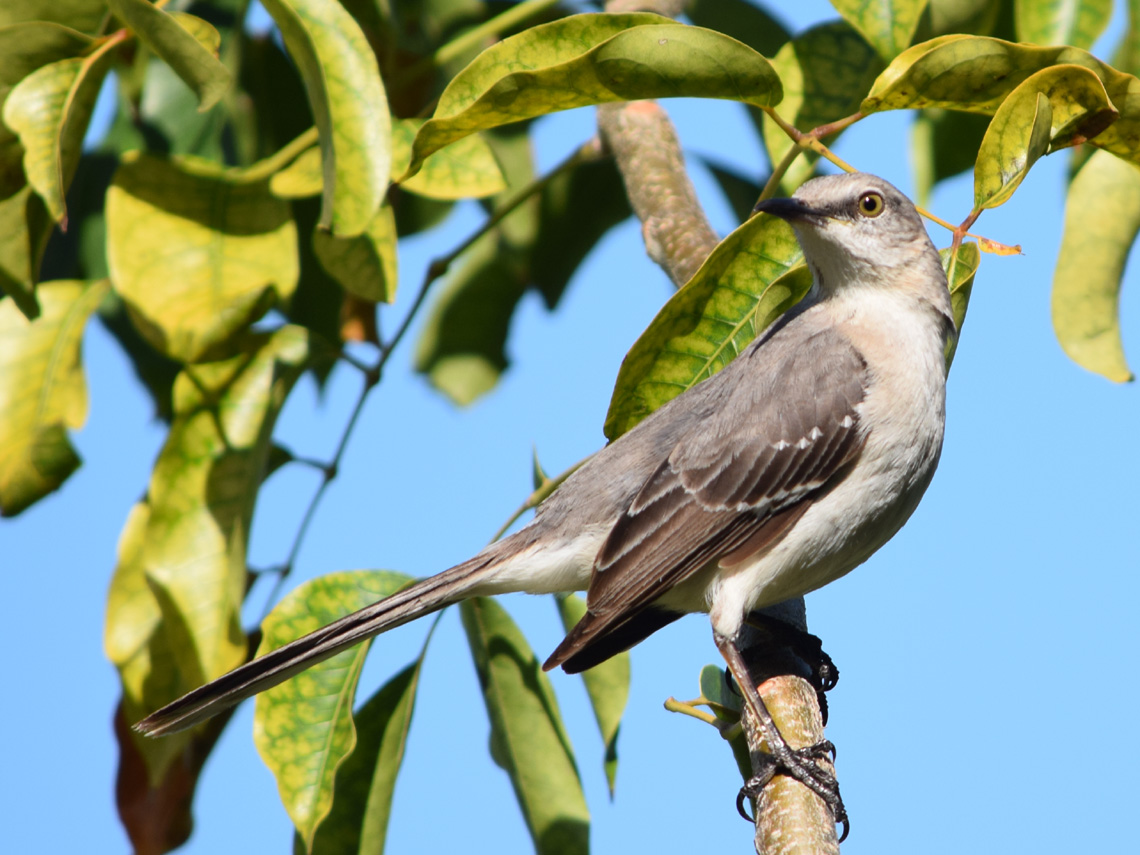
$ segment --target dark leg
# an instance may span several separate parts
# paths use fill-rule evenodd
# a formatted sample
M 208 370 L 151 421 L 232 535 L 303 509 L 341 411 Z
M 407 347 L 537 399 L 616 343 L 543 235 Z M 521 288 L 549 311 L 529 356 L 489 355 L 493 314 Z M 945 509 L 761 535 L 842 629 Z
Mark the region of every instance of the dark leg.
M 801 673 L 815 688 L 823 722 L 826 726 L 828 718 L 828 705 L 825 693 L 837 686 L 839 671 L 831 658 L 822 648 L 822 642 L 818 637 L 786 621 L 757 612 L 752 612 L 745 618 L 745 623 L 762 634 L 768 641 L 768 645 L 780 652 L 785 651 L 790 655 L 789 673 Z M 766 652 L 764 659 L 771 658 L 772 652 Z
M 756 717 L 765 735 L 772 757 L 770 765 L 746 783 L 742 791 L 745 796 L 754 797 L 777 773 L 784 773 L 806 786 L 822 798 L 831 811 L 837 823 L 841 823 L 844 828 L 841 839 L 846 837 L 849 824 L 835 776 L 820 767 L 816 761 L 826 754 L 833 754 L 833 748 L 827 741 L 801 749 L 792 749 L 780 733 L 749 675 L 749 671 L 741 653 L 732 640 L 722 638 L 714 634 L 717 646 L 728 665 L 729 670 L 743 693 L 744 699 Z

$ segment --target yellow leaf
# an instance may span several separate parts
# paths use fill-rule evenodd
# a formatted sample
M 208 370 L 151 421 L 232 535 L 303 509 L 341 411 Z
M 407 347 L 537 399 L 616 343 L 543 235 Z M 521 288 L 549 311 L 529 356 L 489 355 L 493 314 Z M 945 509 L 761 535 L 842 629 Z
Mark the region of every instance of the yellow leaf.
M 270 194 L 267 181 L 245 181 L 240 173 L 190 159 L 164 160 L 148 155 L 127 155 L 107 195 L 108 264 L 114 289 L 123 297 L 137 327 L 156 349 L 186 363 L 216 355 L 232 338 L 294 292 L 299 272 L 296 228 L 288 203 Z
M 767 107 L 778 103 L 783 95 L 780 81 L 767 59 L 749 47 L 722 33 L 672 22 L 659 16 L 644 14 L 586 14 L 572 16 L 532 28 L 504 40 L 483 52 L 452 80 L 441 95 L 435 113 L 417 132 L 407 176 L 415 172 L 429 155 L 473 132 L 558 111 L 615 101 L 665 97 L 728 98 Z
M 913 38 L 921 16 L 927 5 L 927 0 L 876 0 L 872 2 L 865 0 L 833 0 L 832 5 L 875 49 L 884 61 L 889 61 L 909 46 Z
M 349 293 L 372 302 L 393 302 L 397 287 L 397 241 L 395 217 L 391 206 L 384 204 L 361 235 L 350 238 L 341 238 L 319 229 L 312 234 L 314 251 L 323 268 Z
M 66 223 L 65 193 L 77 167 L 83 139 L 104 76 L 114 55 L 105 50 L 87 57 L 66 59 L 42 66 L 24 78 L 12 89 L 3 105 L 3 122 L 17 134 L 24 149 L 23 166 L 29 183 L 44 200 L 51 216 L 57 222 Z
M 1008 200 L 1036 161 L 1046 154 L 1096 136 L 1117 118 L 1118 113 L 1111 103 L 1100 79 L 1089 69 L 1075 65 L 1060 65 L 1047 68 L 1030 76 L 1009 95 L 997 110 L 982 141 L 975 166 L 975 210 L 996 207 Z
M 400 183 L 403 189 L 424 197 L 443 200 L 456 200 L 466 198 L 483 198 L 505 190 L 507 185 L 501 169 L 489 145 L 479 134 L 473 134 L 427 157 L 419 172 Z M 410 163 L 414 137 L 424 121 L 416 119 L 403 119 L 395 122 L 393 128 L 392 180 L 397 182 Z
M 1076 65 L 1089 69 L 1100 79 L 1119 118 L 1091 141 L 1093 145 L 1140 163 L 1140 80 L 1104 63 L 1086 51 L 1067 46 L 1049 47 L 1015 44 L 998 39 L 955 34 L 940 37 L 914 46 L 898 56 L 878 78 L 859 109 L 864 115 L 886 110 L 934 107 L 993 115 L 1008 95 L 1031 76 L 1044 69 L 1061 65 Z
M 1053 283 L 1052 314 L 1054 328 L 1062 348 L 1077 363 L 1116 382 L 1130 381 L 1133 376 L 1125 359 L 1120 333 L 1118 309 L 1121 279 L 1128 254 L 1140 228 L 1140 169 L 1105 152 L 1094 152 L 1071 182 L 1066 205 L 1064 231 Z
M 42 284 L 38 290 L 43 313 L 34 321 L 28 321 L 10 300 L 0 301 L 0 514 L 12 516 L 59 487 L 81 462 L 68 440 L 67 430 L 82 427 L 87 415 L 87 390 L 81 364 L 81 342 L 86 321 L 107 290 L 105 281 L 94 285 L 77 281 L 57 281 Z
M 323 200 L 320 225 L 339 236 L 350 237 L 362 233 L 380 206 L 387 189 L 390 169 L 390 117 L 385 90 L 374 54 L 358 24 L 341 4 L 324 0 L 263 0 L 263 4 L 279 27 L 287 49 L 303 79 L 319 133 L 323 168 Z

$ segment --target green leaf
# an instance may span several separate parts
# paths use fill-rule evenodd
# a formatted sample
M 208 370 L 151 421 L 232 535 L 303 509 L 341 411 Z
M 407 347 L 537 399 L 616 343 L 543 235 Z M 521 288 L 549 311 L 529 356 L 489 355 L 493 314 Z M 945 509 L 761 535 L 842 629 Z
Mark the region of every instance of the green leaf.
M 791 35 L 778 20 L 763 9 L 745 0 L 690 0 L 685 9 L 693 24 L 729 35 L 766 56 L 774 56 L 784 43 L 790 39 Z
M 930 108 L 918 114 L 912 127 L 912 157 L 915 172 L 916 202 L 925 206 L 935 185 L 966 170 L 974 167 L 982 140 L 989 125 L 989 118 L 980 115 Z
M 218 59 L 196 36 L 194 31 L 183 26 L 184 19 L 174 17 L 146 0 L 106 0 L 111 11 L 183 80 L 197 95 L 200 111 L 205 111 L 218 102 L 230 87 L 232 79 L 228 70 Z M 203 32 L 200 24 L 190 24 L 199 33 Z
M 540 198 L 532 194 L 479 239 L 461 256 L 441 293 L 434 299 L 419 339 L 415 357 L 416 370 L 427 374 L 432 385 L 463 407 L 492 388 L 508 363 L 505 346 L 511 315 L 526 289 L 528 257 L 537 235 L 540 216 Z M 529 136 L 520 125 L 490 132 L 485 136 L 503 167 L 509 186 L 518 193 L 534 180 L 533 154 Z M 509 198 L 505 193 L 485 204 L 491 212 Z
M 10 300 L 0 302 L 0 515 L 11 517 L 59 487 L 81 462 L 68 440 L 67 430 L 82 427 L 87 415 L 87 390 L 81 364 L 81 343 L 86 322 L 107 290 L 105 281 L 94 285 L 75 281 L 60 281 L 43 284 L 38 291 L 43 313 L 30 323 Z
M 589 816 L 575 763 L 550 682 L 516 624 L 493 599 L 475 598 L 462 602 L 460 608 L 491 724 L 491 751 L 493 759 L 508 773 L 538 855 L 583 855 L 588 852 Z
M 742 707 L 742 699 L 740 693 L 728 683 L 727 676 L 724 668 L 713 665 L 705 665 L 700 674 L 699 683 L 702 697 L 710 707 L 729 714 L 735 713 L 738 720 Z
M 701 670 L 699 682 L 702 698 L 714 715 L 722 721 L 735 723 L 739 722 L 742 700 L 739 690 L 728 683 L 728 676 L 724 668 L 713 665 L 707 665 Z M 752 777 L 752 765 L 749 747 L 742 731 L 738 729 L 728 741 L 742 778 L 746 781 Z M 724 739 L 728 734 L 722 731 L 721 735 Z
M 179 11 L 170 11 L 169 16 L 194 37 L 207 52 L 216 57 L 219 53 L 221 46 L 222 38 L 221 34 L 216 27 L 204 19 L 188 13 Z
M 544 186 L 539 199 L 538 228 L 529 257 L 529 280 L 541 293 L 548 308 L 555 307 L 571 278 L 587 255 L 610 229 L 630 217 L 632 213 L 621 176 L 612 159 L 584 162 L 554 177 Z
M 84 33 L 93 33 L 105 20 L 107 9 L 106 0 L 5 0 L 0 6 L 0 26 L 32 21 L 47 21 L 68 26 Z
M 875 0 L 832 0 L 832 5 L 866 40 L 876 50 L 883 60 L 889 62 L 909 46 L 913 38 L 921 16 L 928 0 Z
M 451 275 L 433 303 L 416 346 L 415 370 L 428 375 L 431 384 L 461 406 L 470 404 L 493 388 L 508 364 L 505 347 L 511 316 L 526 290 L 526 283 L 520 274 L 517 261 L 501 253 L 499 237 L 493 233 L 480 238 L 463 256 L 461 266 Z
M 1054 329 L 1062 348 L 1078 364 L 1116 382 L 1129 381 L 1134 378 L 1124 356 L 1119 324 L 1119 297 L 1123 271 L 1130 250 L 1140 229 L 1140 173 L 1135 166 L 1102 152 L 1095 152 L 1071 181 L 1066 205 L 1064 231 L 1053 283 L 1052 314 Z
M 327 818 L 320 826 L 313 840 L 311 855 L 358 855 L 383 855 L 396 779 L 403 759 L 424 657 L 422 653 L 417 660 L 392 678 L 353 715 L 358 735 L 355 748 L 337 771 L 334 802 Z
M 771 63 L 783 84 L 784 96 L 778 111 L 781 117 L 804 132 L 845 117 L 857 111 L 863 97 L 883 67 L 880 57 L 846 21 L 833 21 L 810 28 L 782 47 Z M 778 164 L 795 145 L 769 116 L 764 115 L 762 122 L 764 140 L 772 165 Z M 811 175 L 818 156 L 813 152 L 805 152 L 784 176 L 781 185 L 787 192 L 799 186 Z M 838 135 L 833 133 L 822 141 L 830 145 Z
M 319 663 L 256 697 L 254 720 L 254 739 L 258 752 L 277 780 L 280 797 L 307 849 L 312 847 L 315 832 L 332 807 L 338 767 L 353 750 L 357 739 L 351 707 L 370 640 Z M 344 616 L 388 596 L 412 581 L 411 577 L 390 571 L 337 572 L 304 583 L 285 597 L 262 623 L 263 638 L 257 655 L 262 655 Z
M 1140 4 L 1135 0 L 1129 0 L 1127 26 L 1113 55 L 1112 64 L 1121 70 L 1133 74 L 1140 72 Z
M 145 501 L 137 504 L 130 511 L 119 540 L 117 562 L 108 593 L 104 634 L 104 652 L 118 671 L 122 688 L 123 711 L 127 721 L 134 722 L 180 696 L 184 690 L 168 635 L 163 631 L 161 609 L 147 581 L 143 556 L 150 515 L 149 505 Z M 164 779 L 172 762 L 182 754 L 194 734 L 183 732 L 161 740 L 149 739 L 130 731 L 130 740 L 146 764 L 149 780 L 156 784 Z
M 404 190 L 429 198 L 451 200 L 491 196 L 506 189 L 506 181 L 491 148 L 479 134 L 472 134 L 437 152 L 426 159 L 417 173 L 400 183 Z M 424 120 L 402 119 L 394 122 L 393 133 L 392 180 L 397 182 L 407 169 L 411 158 L 413 141 Z
M 719 243 L 694 276 L 663 307 L 623 360 L 605 423 L 604 433 L 612 442 L 655 409 L 723 368 L 772 322 L 806 293 L 812 281 L 791 228 L 778 218 L 762 214 L 747 221 Z
M 429 157 L 419 172 L 401 184 L 402 189 L 427 198 L 443 200 L 457 200 L 467 198 L 482 198 L 506 190 L 506 182 L 490 146 L 480 135 L 472 135 Z M 290 164 L 271 178 L 271 190 L 281 198 L 301 198 L 320 194 L 323 183 L 319 148 L 315 146 L 301 154 Z M 396 182 L 406 169 L 410 159 L 412 140 L 424 120 L 414 119 L 400 119 L 393 122 L 391 178 Z
M 103 78 L 113 57 L 110 51 L 100 51 L 87 57 L 61 60 L 38 68 L 13 87 L 3 107 L 3 122 L 17 134 L 24 149 L 23 167 L 28 181 L 45 201 L 50 217 L 66 226 L 65 193 L 77 166 L 83 140 Z
M 947 275 L 952 307 L 957 334 L 947 345 L 946 362 L 948 371 L 959 343 L 976 272 L 980 264 L 980 250 L 975 242 L 963 242 L 959 247 L 957 253 L 951 253 L 950 249 L 939 250 L 944 270 Z
M 391 303 L 395 297 L 397 285 L 397 240 L 395 220 L 391 206 L 384 203 L 363 233 L 356 237 L 342 238 L 319 229 L 313 233 L 313 249 L 323 267 L 349 293 L 369 301 Z
M 105 256 L 105 219 L 103 215 L 106 194 L 119 158 L 107 153 L 88 150 L 81 155 L 67 194 L 68 222 L 67 232 L 53 229 L 50 239 L 51 246 L 45 255 L 39 274 L 41 280 L 72 278 L 92 280 L 108 278 Z
M 553 112 L 612 101 L 670 97 L 728 98 L 762 106 L 777 104 L 782 96 L 780 81 L 767 60 L 746 45 L 715 31 L 669 22 L 650 14 L 595 14 L 574 16 L 526 30 L 489 48 L 452 80 L 441 96 L 434 116 L 419 129 L 408 174 L 415 172 L 427 156 L 473 132 Z
M 306 198 L 320 194 L 323 186 L 321 155 L 319 146 L 313 146 L 300 154 L 287 166 L 273 174 L 270 180 L 270 189 L 276 196 L 287 199 Z
M 999 22 L 999 17 L 1004 14 L 1012 18 L 1012 5 L 1003 0 L 996 2 L 992 0 L 930 0 L 921 17 L 913 40 L 922 41 L 950 33 L 960 33 L 980 35 L 998 35 L 995 30 Z
M 460 405 L 467 405 L 494 387 L 508 363 L 506 344 L 512 315 L 529 286 L 539 289 L 548 308 L 555 308 L 573 273 L 604 233 L 632 214 L 620 177 L 612 160 L 582 163 L 547 182 L 533 207 L 515 212 L 500 225 L 504 228 L 480 239 L 471 247 L 432 305 L 416 347 L 415 370 L 428 374 L 431 384 Z M 508 239 L 505 229 L 521 222 Z
M 69 27 L 40 21 L 0 26 L 0 106 L 4 103 L 13 87 L 37 69 L 56 61 L 77 57 L 89 50 L 92 40 L 87 36 Z M 20 167 L 23 152 L 16 135 L 0 122 L 0 197 L 5 197 L 16 191 L 25 181 Z M 4 13 L 0 10 L 0 21 Z
M 455 203 L 429 199 L 421 196 L 401 192 L 396 184 L 391 195 L 396 218 L 398 234 L 403 238 L 426 231 L 441 223 L 452 211 Z
M 251 35 L 240 31 L 234 35 L 240 39 L 241 63 L 238 85 L 256 104 L 255 146 L 249 156 L 253 159 L 269 157 L 302 134 L 315 128 L 315 123 L 306 95 L 305 87 L 297 67 L 273 34 Z
M 288 50 L 300 70 L 320 136 L 324 183 L 320 226 L 343 238 L 359 235 L 369 226 L 384 197 L 389 181 L 391 128 L 387 100 L 374 55 L 357 23 L 340 4 L 318 0 L 263 0 L 263 5 L 277 23 Z
M 276 303 L 289 298 L 296 285 L 298 272 L 296 228 L 288 203 L 270 194 L 266 180 L 246 181 L 240 172 L 189 158 L 167 161 L 147 155 L 126 155 L 107 196 L 108 262 L 114 287 L 127 303 L 136 326 L 157 350 L 188 363 L 211 356 Z
M 1118 117 L 1099 78 L 1089 69 L 1074 65 L 1061 65 L 1047 68 L 1029 77 L 1010 94 L 997 110 L 981 144 L 975 169 L 975 210 L 997 207 L 1008 200 L 1038 159 L 1048 153 L 1095 136 Z
M 895 59 L 876 81 L 860 109 L 865 115 L 885 110 L 936 107 L 993 115 L 1007 96 L 1033 74 L 1055 65 L 1071 64 L 1088 68 L 1098 76 L 1120 118 L 1089 142 L 1134 162 L 1140 162 L 1140 80 L 1108 66 L 1085 51 L 1068 47 L 1039 47 L 1015 44 L 992 38 L 957 35 L 948 35 L 914 46 Z
M 41 260 L 53 225 L 41 197 L 35 194 L 30 186 L 25 185 L 8 198 L 0 200 L 0 289 L 11 297 L 17 308 L 30 320 L 39 316 L 40 308 L 35 295 L 35 285 Z
M 1068 45 L 1089 50 L 1104 30 L 1112 13 L 1113 0 L 1014 0 L 1017 41 L 1045 45 Z
M 617 738 L 623 713 L 628 699 L 630 680 L 630 657 L 628 652 L 622 652 L 600 664 L 581 673 L 604 745 L 604 768 L 611 798 L 614 794 L 617 768 Z M 562 623 L 567 633 L 584 615 L 587 608 L 585 600 L 576 594 L 556 598 Z
M 117 565 L 108 594 L 107 617 L 104 632 L 104 651 L 108 659 L 120 668 L 145 649 L 146 644 L 154 630 L 159 624 L 161 615 L 147 586 L 141 560 L 150 510 L 146 502 L 140 502 L 131 509 L 119 539 Z M 131 719 L 144 708 L 139 703 L 146 689 L 145 680 L 124 681 L 124 699 L 135 708 L 127 713 Z
M 550 480 L 542 466 L 538 456 L 537 447 L 533 448 L 532 463 L 532 487 L 536 492 Z
M 323 385 L 332 369 L 341 343 L 342 313 L 346 298 L 343 288 L 326 271 L 316 256 L 312 240 L 301 240 L 299 244 L 301 278 L 285 312 L 291 322 L 303 326 L 314 333 L 314 339 L 325 345 L 314 354 L 309 369 L 319 385 Z M 320 202 L 315 199 L 302 199 L 292 203 L 298 230 L 303 234 L 313 235 L 318 229 Z M 327 354 L 333 358 L 323 358 Z
M 196 95 L 168 64 L 151 55 L 145 64 L 145 78 L 137 107 L 128 103 L 121 103 L 120 110 L 130 117 L 130 126 L 120 128 L 128 133 L 140 134 L 139 142 L 118 146 L 121 151 L 143 149 L 166 155 L 192 155 L 217 163 L 226 162 L 227 147 L 223 137 L 233 131 L 234 126 L 228 120 L 224 109 L 200 112 Z M 146 144 L 141 139 L 140 129 L 145 130 Z
M 142 558 L 147 581 L 163 617 L 162 628 L 174 657 L 179 695 L 231 669 L 247 658 L 247 643 L 240 625 L 240 611 L 247 582 L 246 551 L 254 505 L 266 469 L 273 424 L 289 390 L 299 375 L 309 352 L 305 330 L 287 325 L 273 333 L 249 335 L 240 354 L 223 361 L 187 367 L 174 382 L 174 419 L 149 481 L 148 502 L 150 509 Z

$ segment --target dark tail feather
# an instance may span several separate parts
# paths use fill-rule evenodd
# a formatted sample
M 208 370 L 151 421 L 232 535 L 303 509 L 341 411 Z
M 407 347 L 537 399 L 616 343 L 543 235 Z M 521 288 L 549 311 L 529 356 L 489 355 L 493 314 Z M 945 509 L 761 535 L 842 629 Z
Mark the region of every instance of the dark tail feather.
M 143 719 L 134 726 L 135 730 L 149 736 L 158 736 L 186 729 L 229 708 L 244 699 L 278 684 L 313 665 L 382 632 L 408 622 L 465 598 L 473 586 L 482 580 L 494 562 L 492 556 L 482 555 L 428 578 L 247 663 L 209 683 L 194 690 Z
M 608 626 L 598 633 L 598 624 L 591 620 L 591 616 L 588 612 L 571 631 L 543 665 L 543 669 L 548 671 L 560 665 L 566 673 L 575 674 L 593 667 L 615 655 L 629 649 L 655 632 L 680 618 L 684 614 L 650 606 L 616 626 Z

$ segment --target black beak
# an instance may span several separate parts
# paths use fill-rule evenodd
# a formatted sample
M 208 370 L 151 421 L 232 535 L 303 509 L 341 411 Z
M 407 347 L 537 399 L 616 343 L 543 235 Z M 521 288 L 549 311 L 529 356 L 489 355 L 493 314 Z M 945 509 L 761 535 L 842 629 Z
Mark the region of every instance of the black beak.
M 753 210 L 753 214 L 761 212 L 773 215 L 790 222 L 803 221 L 819 221 L 823 215 L 819 212 L 807 206 L 793 198 L 770 198 L 757 203 Z

